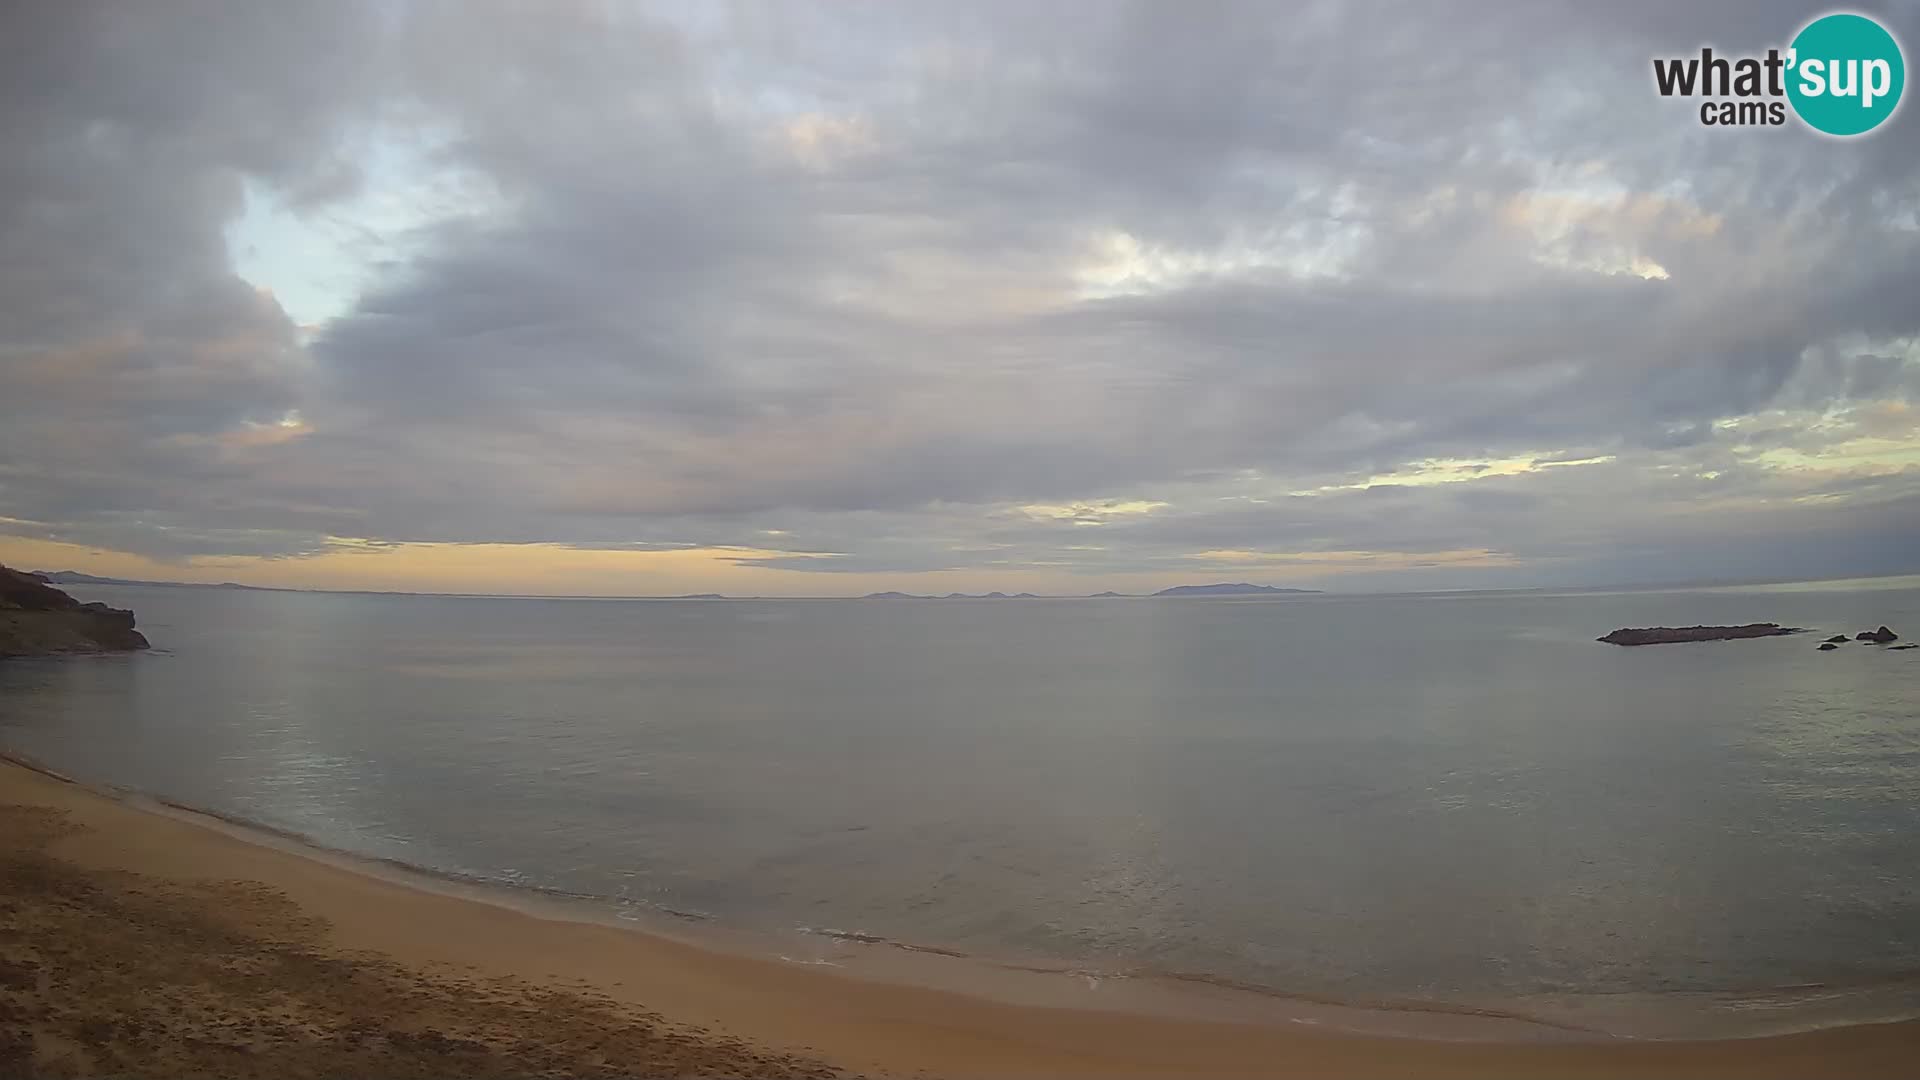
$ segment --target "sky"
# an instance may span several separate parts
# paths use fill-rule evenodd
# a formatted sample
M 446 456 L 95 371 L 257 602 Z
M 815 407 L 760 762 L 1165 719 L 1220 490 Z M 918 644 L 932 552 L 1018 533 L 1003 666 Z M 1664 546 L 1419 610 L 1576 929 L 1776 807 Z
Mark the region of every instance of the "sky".
M 125 576 L 303 587 L 504 593 L 838 595 L 880 590 L 1084 593 L 1222 580 L 1359 591 L 1847 577 L 1920 571 L 1920 121 L 1910 103 L 1872 135 L 1839 141 L 1799 126 L 1717 129 L 1653 90 L 1652 58 L 1779 47 L 1825 6 L 1781 2 L 1021 3 L 99 3 L 32 0 L 0 6 L 0 563 Z M 1920 6 L 1862 5 L 1914 50 Z

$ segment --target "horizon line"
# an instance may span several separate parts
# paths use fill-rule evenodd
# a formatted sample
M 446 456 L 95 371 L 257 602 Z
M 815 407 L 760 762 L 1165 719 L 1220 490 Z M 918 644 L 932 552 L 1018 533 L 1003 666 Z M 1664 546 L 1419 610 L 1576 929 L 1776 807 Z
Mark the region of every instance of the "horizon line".
M 1827 577 L 1780 577 L 1624 582 L 1577 585 L 1547 585 L 1421 589 L 1348 590 L 1268 586 L 1275 594 L 1193 594 L 1182 596 L 1117 592 L 1048 594 L 980 593 L 918 594 L 886 589 L 862 594 L 818 595 L 734 595 L 706 592 L 674 594 L 561 594 L 415 591 L 409 590 L 338 589 L 214 582 L 116 578 L 73 570 L 33 570 L 20 571 L 32 575 L 81 574 L 95 581 L 65 584 L 96 584 L 146 587 L 227 589 L 336 595 L 484 599 L 657 601 L 809 601 L 999 599 L 1245 599 L 1271 595 L 1354 597 L 1377 596 L 1423 596 L 1544 592 L 1596 592 L 1806 584 L 1853 581 L 1870 581 L 1920 576 L 1920 571 Z M 1214 582 L 1207 585 L 1249 584 L 1245 583 Z

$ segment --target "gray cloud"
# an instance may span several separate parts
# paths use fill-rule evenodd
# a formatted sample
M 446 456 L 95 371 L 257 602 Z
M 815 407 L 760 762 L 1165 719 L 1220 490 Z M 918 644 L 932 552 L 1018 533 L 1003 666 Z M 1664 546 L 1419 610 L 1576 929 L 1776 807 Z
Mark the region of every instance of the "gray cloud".
M 1908 114 L 1868 140 L 1835 144 L 1799 130 L 1711 131 L 1649 88 L 1650 56 L 1781 43 L 1814 7 L 1721 5 L 1326 6 L 926 6 L 773 8 L 746 14 L 580 5 L 306 6 L 256 15 L 184 5 L 16 5 L 5 16 L 0 110 L 0 493 L 0 528 L 155 556 L 316 553 L 334 536 L 372 540 L 752 547 L 747 564 L 810 572 L 1046 569 L 1075 574 L 1212 574 L 1208 550 L 1294 555 L 1243 564 L 1270 578 L 1321 573 L 1333 552 L 1358 582 L 1628 580 L 1636 559 L 1768 576 L 1920 569 L 1892 540 L 1917 523 L 1920 371 L 1920 130 Z M 402 252 L 370 267 L 367 288 L 309 333 L 235 271 L 227 240 L 252 191 L 273 191 L 293 219 L 349 211 L 421 177 L 453 177 L 485 197 L 407 221 Z M 1020 509 L 1105 502 L 1162 504 L 1093 521 Z M 1886 16 L 1909 41 L 1920 37 L 1909 5 Z M 1434 554 L 1493 552 L 1478 569 Z

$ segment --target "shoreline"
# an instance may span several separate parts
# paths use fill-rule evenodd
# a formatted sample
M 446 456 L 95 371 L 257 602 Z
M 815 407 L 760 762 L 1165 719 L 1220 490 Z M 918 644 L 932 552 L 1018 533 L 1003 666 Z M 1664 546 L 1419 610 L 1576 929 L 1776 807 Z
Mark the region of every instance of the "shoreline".
M 1469 1042 L 1695 1042 L 1748 1040 L 1877 1024 L 1920 1022 L 1920 973 L 1862 980 L 1809 980 L 1788 985 L 1617 993 L 1577 992 L 1506 998 L 1410 998 L 1342 996 L 1246 982 L 1207 972 L 1172 970 L 1112 971 L 1058 959 L 976 954 L 938 945 L 830 928 L 795 927 L 782 931 L 727 924 L 702 913 L 545 886 L 499 881 L 330 846 L 296 832 L 136 790 L 71 777 L 26 756 L 0 749 L 0 769 L 10 765 L 52 778 L 135 811 L 167 817 L 337 869 L 450 899 L 480 903 L 547 921 L 595 926 L 671 941 L 677 945 L 796 968 L 815 968 L 878 983 L 947 991 L 1010 1005 L 1120 1012 L 1152 1017 L 1275 1025 L 1295 1024 L 1368 1037 Z
M 951 992 L 1005 1005 L 1118 1012 L 1158 1018 L 1237 1022 L 1269 1026 L 1300 1024 L 1348 1034 L 1397 1039 L 1472 1042 L 1593 1042 L 1645 1038 L 1490 1006 L 1434 1000 L 1358 1000 L 1277 990 L 1202 973 L 1119 974 L 1059 963 L 990 958 L 951 949 L 834 929 L 803 928 L 784 934 L 717 923 L 705 915 L 642 905 L 638 914 L 621 914 L 611 897 L 495 881 L 328 846 L 296 832 L 129 789 L 91 783 L 19 754 L 0 750 L 0 771 L 13 766 L 49 778 L 133 813 L 164 818 L 340 871 L 453 901 L 481 904 L 544 922 L 596 927 L 734 958 L 792 969 L 813 969 L 876 984 Z
M 880 1074 L 997 1075 L 1255 1075 L 1302 1070 L 1325 1076 L 1449 1076 L 1604 1075 L 1632 1072 L 1709 1076 L 1903 1075 L 1920 1049 L 1920 1022 L 1867 1023 L 1798 1033 L 1714 1041 L 1641 1040 L 1559 1029 L 1508 1016 L 1352 1008 L 1205 985 L 1171 996 L 1135 980 L 1109 979 L 1093 987 L 1061 972 L 998 972 L 989 987 L 966 962 L 853 942 L 862 959 L 837 966 L 787 961 L 627 925 L 542 903 L 504 903 L 485 886 L 434 888 L 396 866 L 383 873 L 359 860 L 193 811 L 116 797 L 29 764 L 0 761 L 0 802 L 58 814 L 77 829 L 54 842 L 51 853 L 88 873 L 148 875 L 166 881 L 238 880 L 262 886 L 325 925 L 328 947 L 381 955 L 409 969 L 457 971 L 538 985 L 586 988 L 617 1003 L 768 1049 Z

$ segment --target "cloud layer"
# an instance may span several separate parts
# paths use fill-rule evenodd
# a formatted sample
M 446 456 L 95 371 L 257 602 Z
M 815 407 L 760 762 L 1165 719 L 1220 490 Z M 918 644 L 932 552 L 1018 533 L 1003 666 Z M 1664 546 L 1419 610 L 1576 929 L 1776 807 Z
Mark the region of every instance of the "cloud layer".
M 324 560 L 471 544 L 473 587 L 538 591 L 531 567 L 557 550 L 589 553 L 595 580 L 652 592 L 734 581 L 790 594 L 1030 582 L 1073 592 L 1213 577 L 1423 588 L 1920 570 L 1920 130 L 1908 109 L 1873 137 L 1843 143 L 1788 129 L 1714 130 L 1650 89 L 1650 57 L 1783 43 L 1815 7 L 1727 2 L 1702 5 L 1371 5 L 715 7 L 574 4 L 312 5 L 258 12 L 189 4 L 12 4 L 0 28 L 0 552 L 92 551 L 289 583 L 336 582 Z M 1904 41 L 1920 40 L 1910 5 L 1882 14 Z

